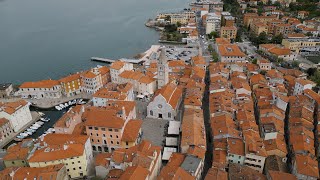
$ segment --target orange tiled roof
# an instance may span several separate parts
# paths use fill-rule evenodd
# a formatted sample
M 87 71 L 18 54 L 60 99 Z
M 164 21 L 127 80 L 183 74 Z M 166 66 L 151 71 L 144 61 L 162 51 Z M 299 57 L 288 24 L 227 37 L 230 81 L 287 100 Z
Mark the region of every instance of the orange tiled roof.
M 149 175 L 149 171 L 147 169 L 140 166 L 129 166 L 120 177 L 119 180 L 128 180 L 147 179 L 147 178 Z
M 218 45 L 219 54 L 222 56 L 238 56 L 242 57 L 246 56 L 240 49 L 236 44 L 224 44 L 222 45 Z
M 52 87 L 60 85 L 59 81 L 55 80 L 41 80 L 43 81 L 31 82 L 26 82 L 21 85 L 20 88 L 52 88 Z
M 17 100 L 19 101 L 11 102 L 0 102 L 0 112 L 2 111 L 7 113 L 11 115 L 12 114 L 21 108 L 27 105 L 28 104 L 27 101 L 23 100 Z
M 60 79 L 59 81 L 63 83 L 72 82 L 73 81 L 80 80 L 80 74 L 78 73 L 74 74 L 73 74 Z
M 142 124 L 142 120 L 130 120 L 126 125 L 123 132 L 122 139 L 120 140 L 127 142 L 135 142 L 137 140 L 139 133 L 139 132 L 141 129 Z
M 120 61 L 116 61 L 113 63 L 112 64 L 110 67 L 112 69 L 120 70 L 125 64 L 124 62 Z

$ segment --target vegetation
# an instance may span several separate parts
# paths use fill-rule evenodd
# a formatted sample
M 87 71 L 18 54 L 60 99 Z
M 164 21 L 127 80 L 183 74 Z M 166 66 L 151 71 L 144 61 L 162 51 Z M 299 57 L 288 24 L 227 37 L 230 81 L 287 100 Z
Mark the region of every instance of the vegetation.
M 211 39 L 218 38 L 219 36 L 219 35 L 216 31 L 212 31 L 209 35 L 208 33 L 208 38 Z
M 164 31 L 161 38 L 162 40 L 171 41 L 181 42 L 183 38 L 187 37 L 186 36 L 185 34 L 180 34 L 177 30 L 179 24 L 175 25 L 176 24 L 167 24 L 169 25 L 165 25 L 164 30 Z
M 283 35 L 282 34 L 278 34 L 280 35 L 273 36 L 270 42 L 270 43 L 281 44 L 283 39 Z
M 308 18 L 312 19 L 311 18 L 320 16 L 320 12 L 318 8 L 316 3 L 319 2 L 316 0 L 297 0 L 297 2 L 295 3 L 291 3 L 290 2 L 289 9 L 291 12 L 304 11 L 308 11 L 309 13 Z
M 218 62 L 218 56 L 217 52 L 213 51 L 212 52 L 212 58 L 214 62 Z
M 309 75 L 310 80 L 316 83 L 318 87 L 319 85 L 320 87 L 320 71 L 315 68 L 309 68 L 307 71 Z

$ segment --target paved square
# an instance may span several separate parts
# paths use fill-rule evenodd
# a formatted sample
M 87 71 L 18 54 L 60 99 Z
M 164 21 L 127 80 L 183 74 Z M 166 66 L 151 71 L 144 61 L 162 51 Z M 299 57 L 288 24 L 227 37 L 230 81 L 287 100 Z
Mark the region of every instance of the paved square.
M 146 119 L 143 120 L 142 128 L 143 134 L 142 139 L 151 141 L 153 145 L 162 146 L 164 146 L 165 142 L 165 131 L 167 131 L 167 129 L 169 122 L 168 120 L 146 118 Z

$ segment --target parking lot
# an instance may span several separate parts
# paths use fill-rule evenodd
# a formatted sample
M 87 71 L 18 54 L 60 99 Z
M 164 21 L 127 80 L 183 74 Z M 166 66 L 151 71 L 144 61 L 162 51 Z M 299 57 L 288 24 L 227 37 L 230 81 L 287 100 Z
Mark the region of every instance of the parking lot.
M 166 48 L 166 54 L 167 58 L 171 60 L 175 59 L 179 59 L 183 60 L 188 63 L 191 59 L 191 57 L 197 56 L 199 53 L 198 49 L 194 48 L 187 48 L 177 47 L 173 47 L 171 48 Z

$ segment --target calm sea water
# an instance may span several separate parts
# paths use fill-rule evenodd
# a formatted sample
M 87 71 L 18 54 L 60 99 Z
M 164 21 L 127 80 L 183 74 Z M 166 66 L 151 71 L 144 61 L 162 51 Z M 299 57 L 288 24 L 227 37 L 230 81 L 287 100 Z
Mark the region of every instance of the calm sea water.
M 138 53 L 143 52 L 153 44 L 157 44 L 158 36 L 157 32 L 144 26 L 145 21 L 151 17 L 155 17 L 157 13 L 166 11 L 176 11 L 188 6 L 189 0 L 0 0 L 0 83 L 5 82 L 20 83 L 26 81 L 32 81 L 50 78 L 55 79 L 67 74 L 95 66 L 95 64 L 88 59 L 93 56 L 112 58 L 132 57 Z

